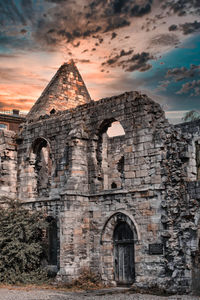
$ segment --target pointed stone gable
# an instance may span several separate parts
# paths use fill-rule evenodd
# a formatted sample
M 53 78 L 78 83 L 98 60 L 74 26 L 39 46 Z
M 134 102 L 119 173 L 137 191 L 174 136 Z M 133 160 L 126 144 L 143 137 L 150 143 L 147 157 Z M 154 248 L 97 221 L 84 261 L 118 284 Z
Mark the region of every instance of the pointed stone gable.
M 87 103 L 91 101 L 91 99 L 83 80 L 77 68 L 72 59 L 68 63 L 64 63 L 59 69 L 55 75 L 45 89 L 39 98 L 33 106 L 27 116 L 27 119 L 37 119 L 39 116 L 69 109 Z

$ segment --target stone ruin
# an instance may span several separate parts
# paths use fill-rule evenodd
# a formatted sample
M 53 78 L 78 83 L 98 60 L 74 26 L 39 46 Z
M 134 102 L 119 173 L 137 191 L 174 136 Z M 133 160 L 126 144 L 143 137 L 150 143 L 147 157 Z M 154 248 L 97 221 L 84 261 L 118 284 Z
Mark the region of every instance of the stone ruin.
M 161 107 L 145 95 L 135 92 L 127 92 L 121 95 L 103 99 L 95 102 L 91 100 L 84 83 L 74 63 L 70 61 L 61 67 L 29 113 L 18 135 L 13 132 L 5 130 L 0 131 L 0 180 L 1 202 L 4 203 L 6 197 L 18 198 L 24 205 L 32 209 L 43 210 L 48 215 L 49 225 L 49 252 L 48 267 L 57 273 L 57 278 L 67 282 L 79 277 L 83 269 L 89 269 L 94 273 L 99 274 L 105 284 L 120 285 L 131 285 L 142 288 L 157 288 L 172 292 L 199 292 L 200 260 L 200 212 L 199 208 L 200 190 L 200 120 L 178 125 L 169 124 Z M 121 135 L 109 136 L 109 128 L 117 121 L 123 128 Z

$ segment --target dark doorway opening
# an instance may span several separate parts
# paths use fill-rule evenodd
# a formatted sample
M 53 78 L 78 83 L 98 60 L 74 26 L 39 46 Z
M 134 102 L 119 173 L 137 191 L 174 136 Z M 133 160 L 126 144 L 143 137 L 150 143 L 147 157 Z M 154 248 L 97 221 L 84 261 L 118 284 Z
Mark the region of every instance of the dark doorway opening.
M 134 250 L 134 237 L 133 232 L 130 227 L 126 222 L 121 222 L 115 227 L 114 234 L 114 249 L 115 279 L 118 285 L 130 285 L 134 282 L 135 276 Z
M 52 265 L 57 266 L 58 261 L 57 257 L 58 245 L 57 228 L 57 224 L 55 219 L 52 217 L 47 217 L 48 226 L 47 229 L 48 247 L 48 265 Z
M 195 254 L 192 258 L 192 290 L 194 294 L 199 296 L 200 294 L 200 262 L 200 239 L 198 242 L 198 246 L 197 250 Z

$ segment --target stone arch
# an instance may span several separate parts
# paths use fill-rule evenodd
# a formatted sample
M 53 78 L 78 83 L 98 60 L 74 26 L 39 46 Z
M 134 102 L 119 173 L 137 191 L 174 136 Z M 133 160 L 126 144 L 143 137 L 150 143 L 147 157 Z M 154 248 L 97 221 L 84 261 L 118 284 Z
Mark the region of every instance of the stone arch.
M 22 158 L 20 162 L 20 166 L 18 174 L 19 181 L 20 183 L 18 191 L 19 199 L 26 202 L 27 200 L 34 201 L 40 196 L 48 198 L 51 185 L 52 167 L 52 157 L 51 152 L 52 154 L 51 147 L 49 142 L 45 137 L 40 136 L 33 141 L 33 142 L 29 144 L 27 148 L 26 155 Z M 46 167 L 47 167 L 45 179 L 46 183 L 46 187 L 42 190 L 39 186 L 40 183 L 38 176 L 39 169 L 36 168 L 39 167 L 37 162 L 39 157 L 39 153 L 43 154 L 43 158 L 46 159 Z M 42 153 L 40 153 L 41 151 L 42 149 Z
M 38 147 L 44 143 L 46 143 L 47 144 L 50 151 L 49 150 L 50 154 L 50 158 L 52 156 L 51 145 L 49 141 L 49 140 L 42 136 L 40 136 L 35 139 L 34 140 L 29 146 L 27 149 L 26 155 L 26 159 L 27 161 L 30 160 L 35 159 L 35 155 L 37 151 L 40 148 Z
M 105 282 L 109 282 L 115 284 L 116 284 L 115 267 L 115 257 L 114 232 L 116 227 L 121 223 L 125 223 L 130 228 L 133 233 L 134 241 L 133 239 L 134 245 L 138 243 L 140 239 L 140 235 L 138 227 L 132 215 L 124 211 L 118 211 L 114 213 L 113 213 L 109 216 L 105 222 L 101 232 L 100 240 L 101 250 L 101 268 L 102 278 Z
M 52 168 L 52 164 L 51 147 L 49 142 L 46 138 L 42 137 L 37 137 L 32 143 L 29 149 L 29 153 L 27 161 L 28 161 L 28 167 L 30 171 L 32 183 L 31 188 L 32 186 L 32 196 L 37 197 L 39 196 L 44 197 L 48 197 L 51 185 Z M 30 191 L 30 187 L 29 185 L 29 189 Z
M 97 125 L 96 131 L 96 135 L 102 134 L 106 132 L 111 125 L 115 122 L 117 122 L 121 125 L 124 130 L 124 131 L 126 135 L 125 129 L 123 125 L 123 121 L 118 120 L 120 119 L 112 118 L 107 118 L 109 119 L 104 119 L 99 125 L 98 127 Z
M 108 236 L 113 237 L 109 234 L 112 232 L 113 232 L 116 225 L 119 219 L 120 218 L 126 222 L 130 226 L 133 231 L 135 238 L 135 242 L 140 241 L 141 239 L 139 228 L 136 222 L 131 214 L 125 211 L 118 211 L 116 212 L 111 214 L 107 219 L 102 229 L 100 239 L 100 244 L 102 244 L 107 240 L 106 237 Z
M 51 148 L 50 146 L 50 142 L 45 138 L 41 136 L 41 137 L 36 138 L 32 143 L 32 144 L 29 150 L 29 154 L 32 150 L 35 154 L 38 150 L 42 145 L 46 145 L 50 148 Z
M 34 154 L 35 154 L 35 164 L 34 166 L 35 172 L 37 179 L 37 192 L 39 196 L 46 196 L 48 197 L 51 184 L 52 163 L 51 156 L 50 145 L 48 141 L 44 138 L 39 137 L 35 140 L 32 145 L 32 149 Z

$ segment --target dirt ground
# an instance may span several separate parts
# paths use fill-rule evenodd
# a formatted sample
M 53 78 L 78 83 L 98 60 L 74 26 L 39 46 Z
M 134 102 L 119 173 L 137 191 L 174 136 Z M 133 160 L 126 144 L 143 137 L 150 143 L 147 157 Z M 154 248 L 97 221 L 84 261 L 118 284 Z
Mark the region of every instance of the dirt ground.
M 104 300 L 102 299 L 111 300 L 164 300 L 168 299 L 173 300 L 200 300 L 200 296 L 184 295 L 162 296 L 133 293 L 130 291 L 126 291 L 118 289 L 108 289 L 91 291 L 73 292 L 68 292 L 59 290 L 55 290 L 35 288 L 30 288 L 12 287 L 10 288 L 0 288 L 0 300 L 80 300 L 84 299 L 95 300 Z

